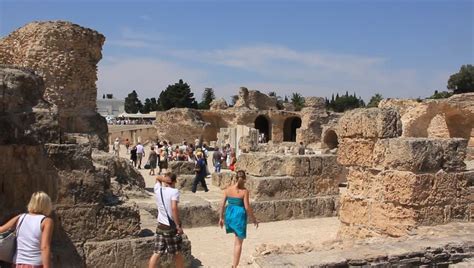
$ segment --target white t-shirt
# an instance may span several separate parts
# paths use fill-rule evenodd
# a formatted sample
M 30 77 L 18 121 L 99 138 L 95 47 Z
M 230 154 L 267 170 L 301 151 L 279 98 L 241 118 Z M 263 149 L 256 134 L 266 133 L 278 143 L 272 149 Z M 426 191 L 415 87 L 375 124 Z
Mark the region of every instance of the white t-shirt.
M 171 200 L 179 202 L 179 192 L 177 189 L 168 187 L 162 187 L 160 182 L 157 182 L 154 187 L 154 190 L 156 201 L 158 212 L 158 216 L 157 221 L 162 224 L 170 226 L 166 213 L 167 212 L 169 217 L 173 218 L 171 204 Z M 164 206 L 161 198 L 160 189 L 162 189 L 163 199 L 165 203 L 165 207 Z M 166 211 L 165 210 L 166 206 Z
M 143 154 L 144 152 L 144 147 L 140 144 L 139 144 L 136 146 L 137 150 L 137 154 Z

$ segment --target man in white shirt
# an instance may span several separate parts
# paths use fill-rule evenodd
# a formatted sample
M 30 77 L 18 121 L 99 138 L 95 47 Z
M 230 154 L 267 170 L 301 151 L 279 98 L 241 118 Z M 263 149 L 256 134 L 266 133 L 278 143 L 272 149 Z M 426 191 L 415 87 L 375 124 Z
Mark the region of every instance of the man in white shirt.
M 175 255 L 175 263 L 176 267 L 180 268 L 184 267 L 184 258 L 181 252 L 182 248 L 182 239 L 183 229 L 182 229 L 178 211 L 179 191 L 174 188 L 177 179 L 175 174 L 168 172 L 163 176 L 157 176 L 154 188 L 155 195 L 158 212 L 155 246 L 154 247 L 154 252 L 149 261 L 149 268 L 155 268 L 160 256 L 166 252 L 171 255 Z
M 137 155 L 138 169 L 141 169 L 141 166 L 142 160 L 145 155 L 145 153 L 143 145 L 142 145 L 139 141 L 136 147 L 137 149 Z

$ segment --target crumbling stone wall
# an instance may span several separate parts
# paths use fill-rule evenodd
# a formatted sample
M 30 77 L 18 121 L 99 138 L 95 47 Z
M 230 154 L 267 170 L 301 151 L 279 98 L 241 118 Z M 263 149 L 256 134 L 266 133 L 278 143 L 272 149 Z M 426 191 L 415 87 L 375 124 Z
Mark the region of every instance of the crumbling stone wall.
M 88 141 L 80 142 L 61 143 L 57 109 L 41 97 L 45 89 L 42 79 L 32 71 L 10 67 L 2 66 L 0 70 L 0 108 L 0 171 L 0 223 L 4 223 L 8 218 L 21 212 L 25 212 L 26 206 L 32 193 L 41 190 L 46 192 L 51 196 L 55 206 L 54 222 L 55 226 L 53 241 L 53 258 L 55 267 L 98 267 L 108 255 L 103 253 L 113 248 L 121 247 L 125 252 L 133 252 L 132 248 L 146 245 L 145 253 L 150 256 L 153 242 L 153 238 L 139 238 L 140 224 L 140 217 L 138 209 L 135 204 L 125 202 L 130 191 L 138 192 L 144 188 L 144 179 L 132 169 L 128 161 L 118 159 L 112 156 L 103 156 L 99 164 L 92 161 L 92 147 Z M 140 265 L 146 262 L 143 258 L 140 263 L 135 255 L 131 257 Z M 127 241 L 116 240 L 123 238 Z M 103 245 L 97 248 L 97 244 Z
M 463 138 L 468 140 L 468 159 L 474 158 L 474 98 L 474 93 L 468 93 L 464 94 L 458 94 L 446 99 L 426 100 L 419 102 L 414 100 L 400 99 L 392 99 L 382 100 L 378 107 L 382 108 L 394 108 L 400 113 L 403 126 L 402 137 L 424 137 Z
M 32 68 L 44 79 L 45 87 L 43 98 L 50 103 L 56 105 L 59 112 L 59 124 L 63 132 L 82 133 L 90 134 L 95 147 L 102 149 L 107 149 L 107 126 L 105 120 L 96 111 L 97 88 L 95 83 L 97 79 L 97 64 L 102 57 L 101 50 L 105 40 L 104 36 L 96 31 L 66 21 L 50 21 L 46 22 L 34 22 L 26 25 L 0 40 L 0 63 Z
M 341 223 L 339 236 L 350 238 L 361 238 L 375 236 L 403 236 L 417 226 L 440 224 L 456 220 L 466 221 L 472 217 L 473 203 L 471 189 L 474 179 L 474 171 L 465 171 L 464 159 L 466 152 L 467 140 L 458 138 L 449 139 L 427 138 L 401 138 L 402 124 L 399 113 L 392 109 L 358 109 L 348 112 L 339 120 L 338 129 L 340 140 L 337 161 L 348 168 L 348 189 L 341 197 L 340 217 Z

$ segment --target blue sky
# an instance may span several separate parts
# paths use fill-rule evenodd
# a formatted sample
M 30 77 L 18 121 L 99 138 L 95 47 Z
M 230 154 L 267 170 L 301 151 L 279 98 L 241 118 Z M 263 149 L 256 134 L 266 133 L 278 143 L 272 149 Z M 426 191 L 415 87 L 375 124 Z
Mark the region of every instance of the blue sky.
M 423 97 L 431 95 L 434 90 L 445 90 L 449 75 L 458 71 L 461 65 L 474 63 L 474 1 L 263 1 L 88 1 L 21 1 L 0 0 L 0 35 L 3 36 L 33 20 L 67 20 L 97 30 L 106 36 L 102 60 L 99 64 L 98 94 L 111 93 L 123 98 L 134 88 L 141 97 L 157 97 L 161 91 L 181 78 L 190 84 L 198 99 L 205 87 L 213 87 L 217 96 L 226 98 L 237 93 L 239 87 L 244 86 L 264 92 L 275 91 L 280 95 L 289 95 L 295 91 L 307 96 L 330 96 L 334 92 L 355 92 L 366 99 L 378 92 L 385 97 Z

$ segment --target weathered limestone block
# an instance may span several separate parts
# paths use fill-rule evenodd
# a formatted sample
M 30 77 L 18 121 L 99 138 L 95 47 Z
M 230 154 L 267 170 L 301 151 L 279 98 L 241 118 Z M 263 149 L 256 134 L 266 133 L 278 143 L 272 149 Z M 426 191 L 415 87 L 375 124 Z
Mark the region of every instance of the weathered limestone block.
M 371 202 L 369 215 L 370 219 L 369 225 L 374 228 L 377 232 L 385 235 L 398 237 L 405 235 L 417 225 L 417 215 L 415 209 L 407 207 L 398 206 L 394 204 L 390 203 Z
M 216 186 L 223 190 L 234 183 L 234 178 L 236 173 L 231 171 L 223 171 L 219 173 L 212 173 L 212 185 Z
M 188 140 L 193 139 L 200 136 L 204 129 L 208 125 L 205 121 L 204 123 L 201 113 L 197 110 L 185 108 L 174 108 L 167 111 L 157 112 L 157 117 L 155 123 L 156 128 L 157 126 L 157 136 L 164 140 L 168 140 L 174 143 L 178 143 L 184 140 Z
M 349 167 L 348 170 L 347 180 L 348 184 L 348 188 L 347 193 L 351 195 L 352 197 L 360 199 L 367 199 L 382 200 L 382 183 L 381 179 L 377 176 L 380 171 L 376 170 L 357 167 Z
M 218 212 L 218 204 L 212 204 L 208 202 L 203 202 L 202 199 L 196 199 L 190 202 L 181 202 L 180 204 L 179 211 L 181 222 L 184 228 L 188 228 L 206 226 L 214 226 L 218 224 L 219 217 Z M 146 204 L 140 204 L 140 208 L 144 209 L 155 217 L 157 217 L 158 213 L 156 208 L 156 204 L 152 203 Z
M 54 201 L 58 195 L 57 191 L 59 176 L 52 162 L 48 159 L 44 149 L 41 145 L 32 146 L 28 145 L 0 145 L 0 177 L 0 224 L 2 224 L 12 216 L 25 212 L 25 206 L 29 201 L 32 193 L 40 190 L 49 194 Z
M 140 217 L 138 209 L 135 205 L 129 205 L 107 206 L 90 204 L 92 205 L 57 206 L 55 210 L 59 221 L 58 224 L 68 235 L 69 239 L 74 242 L 93 241 L 101 241 L 113 239 L 119 239 L 132 236 L 136 236 L 140 230 Z
M 154 235 L 149 237 L 144 237 L 128 239 L 113 240 L 97 242 L 86 242 L 84 245 L 85 263 L 87 267 L 124 267 L 122 268 L 135 267 L 147 267 L 149 259 L 153 253 L 155 239 Z M 182 252 L 185 259 L 185 267 L 190 267 L 192 262 L 191 247 L 191 243 L 185 234 L 183 236 L 183 247 Z M 172 263 L 169 255 L 165 255 L 160 258 L 159 267 L 175 267 Z
M 179 178 L 179 175 L 191 175 L 195 174 L 194 168 L 195 170 L 195 165 L 193 162 L 185 161 L 170 161 L 168 164 L 168 170 L 178 175 Z
M 181 190 L 182 191 L 191 191 L 192 189 L 192 185 L 195 178 L 195 175 L 178 175 L 176 184 L 176 188 Z M 199 183 L 198 188 L 199 190 L 201 186 L 201 185 Z
M 341 196 L 341 202 L 340 200 L 341 205 L 339 211 L 339 220 L 343 223 L 354 225 L 368 225 L 369 221 L 369 201 L 363 199 L 359 199 L 353 198 L 346 194 Z
M 374 147 L 373 155 L 374 167 L 381 169 L 390 168 L 400 170 L 417 171 L 432 171 L 436 172 L 440 169 L 461 171 L 465 169 L 465 165 L 464 160 L 466 152 L 467 141 L 464 139 L 438 139 L 416 138 L 399 138 L 395 139 L 389 139 L 379 140 Z
M 290 199 L 266 201 L 251 202 L 257 219 L 261 222 L 265 222 L 282 220 L 308 218 L 319 216 L 334 216 L 336 212 L 336 207 L 335 205 L 337 196 L 326 196 L 324 197 L 318 197 L 294 199 Z
M 332 155 L 291 155 L 275 154 L 253 153 L 241 154 L 237 162 L 237 169 L 245 170 L 248 174 L 259 177 L 282 176 L 296 176 L 300 177 L 318 175 L 329 178 L 339 179 L 340 175 L 343 171 L 341 166 L 336 162 L 336 156 Z
M 42 95 L 44 91 L 44 85 L 43 80 L 32 71 L 25 68 L 20 68 L 0 65 L 0 89 L 4 93 L 0 97 L 0 102 L 2 113 L 0 116 L 0 144 L 16 144 L 35 145 L 48 142 L 59 142 L 60 133 L 57 118 L 58 114 L 57 109 L 43 100 Z
M 357 109 L 347 112 L 339 119 L 337 132 L 340 137 L 345 138 L 391 138 L 400 136 L 402 132 L 402 126 L 398 112 L 393 109 L 364 108 L 362 109 Z
M 223 98 L 219 98 L 221 99 L 214 99 L 210 104 L 210 110 L 223 110 L 228 108 L 228 105 L 225 99 Z
M 145 188 L 145 182 L 143 177 L 133 166 L 130 161 L 123 158 L 113 156 L 107 153 L 99 151 L 94 151 L 92 155 L 92 159 L 96 165 L 99 164 L 105 167 L 108 172 L 108 177 L 114 177 L 124 188 L 123 190 L 131 191 L 135 190 L 136 191 Z
M 371 167 L 373 164 L 373 152 L 376 141 L 372 139 L 363 139 L 357 138 L 353 139 L 345 138 L 340 141 L 337 152 L 337 159 L 340 164 L 347 166 L 356 166 Z
M 291 177 L 285 176 L 283 177 L 248 177 L 247 180 L 251 198 L 258 200 L 275 200 L 279 199 L 302 198 L 314 196 L 314 188 L 315 180 L 311 177 Z
M 62 170 L 93 170 L 93 165 L 91 157 L 92 149 L 89 144 L 50 144 L 52 143 L 44 145 L 49 158 L 51 159 L 56 167 Z

